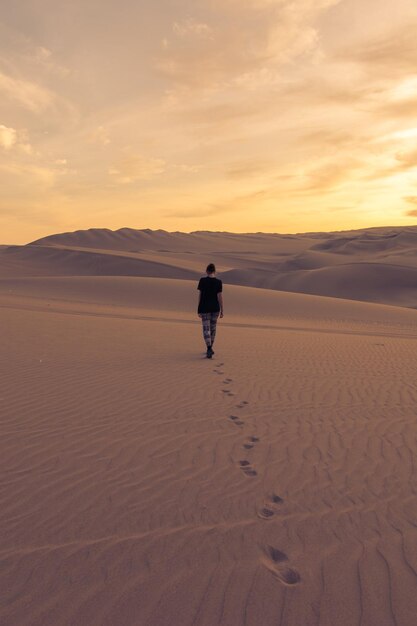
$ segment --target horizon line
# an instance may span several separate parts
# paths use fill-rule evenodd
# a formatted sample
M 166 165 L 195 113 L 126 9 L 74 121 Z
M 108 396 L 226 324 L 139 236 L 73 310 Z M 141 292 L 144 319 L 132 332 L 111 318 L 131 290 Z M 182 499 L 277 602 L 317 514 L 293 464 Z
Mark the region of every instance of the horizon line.
M 140 228 L 122 227 L 114 230 L 107 227 L 93 227 L 69 231 L 57 232 L 49 234 L 23 244 L 0 244 L 1 247 L 23 246 L 33 244 L 39 241 L 52 237 L 92 231 L 107 231 L 113 233 L 117 233 L 123 231 L 129 231 L 153 233 L 164 233 L 172 235 L 177 234 L 183 234 L 187 235 L 202 234 L 243 235 L 243 236 L 256 235 L 283 236 L 295 236 L 310 235 L 339 234 L 353 232 L 373 231 L 387 229 L 399 230 L 413 228 L 417 228 L 417 223 L 401 225 L 372 226 L 368 227 L 325 231 L 321 230 L 317 231 L 306 231 L 288 232 L 266 231 L 238 232 L 215 230 L 217 231 L 205 230 L 181 231 L 170 231 L 163 229 Z

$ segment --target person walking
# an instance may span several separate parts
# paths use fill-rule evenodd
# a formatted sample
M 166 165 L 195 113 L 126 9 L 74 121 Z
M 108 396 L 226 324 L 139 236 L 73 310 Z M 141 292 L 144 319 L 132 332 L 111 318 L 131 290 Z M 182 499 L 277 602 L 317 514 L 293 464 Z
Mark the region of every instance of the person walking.
M 222 281 L 215 276 L 216 270 L 214 263 L 210 263 L 206 269 L 207 276 L 200 278 L 197 289 L 199 290 L 198 315 L 202 319 L 203 335 L 207 350 L 206 356 L 211 359 L 214 353 L 213 348 L 216 332 L 217 319 L 223 317 L 223 308 Z

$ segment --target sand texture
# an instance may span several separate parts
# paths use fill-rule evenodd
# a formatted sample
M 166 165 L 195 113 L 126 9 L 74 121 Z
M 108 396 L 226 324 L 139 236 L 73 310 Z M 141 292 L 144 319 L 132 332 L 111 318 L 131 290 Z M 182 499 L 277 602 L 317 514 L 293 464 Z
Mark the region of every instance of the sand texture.
M 2 346 L 0 353 L 1 449 L 0 531 L 0 626 L 416 626 L 417 617 L 417 312 L 410 308 L 313 295 L 227 284 L 225 276 L 225 318 L 220 321 L 213 360 L 204 358 L 200 324 L 196 316 L 195 260 L 216 260 L 208 249 L 190 250 L 178 234 L 177 251 L 140 253 L 160 276 L 116 275 L 119 268 L 142 262 L 121 248 L 105 251 L 106 237 L 94 231 L 83 234 L 110 264 L 115 259 L 114 273 L 99 272 L 100 264 L 79 233 L 76 247 L 70 249 L 71 236 L 51 243 L 1 250 L 0 311 Z M 411 308 L 416 287 L 395 296 Z M 213 235 L 200 233 L 201 242 L 213 247 Z M 299 236 L 296 245 L 308 241 L 310 256 L 313 237 Z M 247 263 L 248 248 L 235 256 Z M 265 243 L 266 264 L 274 253 Z M 352 249 L 352 241 L 331 248 Z M 87 255 L 94 256 L 89 276 Z M 174 275 L 166 276 L 166 267 L 175 268 Z

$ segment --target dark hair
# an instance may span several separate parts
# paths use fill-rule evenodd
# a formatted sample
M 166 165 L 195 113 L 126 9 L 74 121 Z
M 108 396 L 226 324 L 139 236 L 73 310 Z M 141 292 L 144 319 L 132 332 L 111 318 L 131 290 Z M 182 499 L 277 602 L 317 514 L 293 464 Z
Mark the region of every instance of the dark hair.
M 207 266 L 206 271 L 206 272 L 210 274 L 210 273 L 214 273 L 216 270 L 215 265 L 212 263 L 211 263 Z

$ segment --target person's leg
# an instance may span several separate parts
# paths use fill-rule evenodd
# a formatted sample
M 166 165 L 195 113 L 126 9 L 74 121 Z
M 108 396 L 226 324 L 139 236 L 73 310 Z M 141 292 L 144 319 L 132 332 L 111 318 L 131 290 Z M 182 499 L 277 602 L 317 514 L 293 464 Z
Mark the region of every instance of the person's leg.
M 203 313 L 201 318 L 202 320 L 203 337 L 207 347 L 211 346 L 211 342 L 210 321 L 210 313 Z
M 213 346 L 216 334 L 216 330 L 217 322 L 219 316 L 219 312 L 212 312 L 210 316 L 210 330 L 211 346 Z

